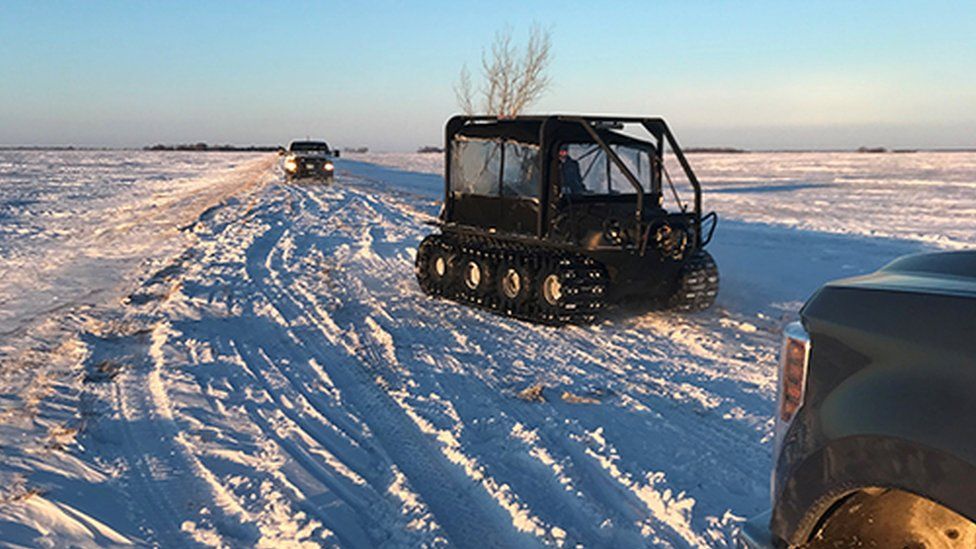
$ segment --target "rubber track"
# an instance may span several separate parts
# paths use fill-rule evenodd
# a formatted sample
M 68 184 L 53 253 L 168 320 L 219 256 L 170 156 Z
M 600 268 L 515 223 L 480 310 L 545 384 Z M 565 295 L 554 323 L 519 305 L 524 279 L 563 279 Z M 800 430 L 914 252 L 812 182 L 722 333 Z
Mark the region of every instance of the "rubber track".
M 706 310 L 714 303 L 718 292 L 719 282 L 719 276 L 717 266 L 711 255 L 703 250 L 698 250 L 682 268 L 675 292 L 671 296 L 668 301 L 668 308 L 681 312 L 694 312 Z
M 489 237 L 442 234 L 427 236 L 418 248 L 416 271 L 421 288 L 427 293 L 514 318 L 549 325 L 582 324 L 593 323 L 605 306 L 605 298 L 609 278 L 604 266 L 590 257 L 575 253 L 530 246 Z M 519 266 L 530 274 L 530 292 L 527 298 L 518 302 L 512 302 L 503 298 L 497 290 L 495 275 L 502 263 Z M 453 275 L 446 284 L 440 285 L 430 279 L 425 267 L 433 251 L 439 249 L 457 258 L 453 266 Z M 476 259 L 488 265 L 490 278 L 487 291 L 475 292 L 465 286 L 461 277 L 461 269 L 468 259 Z M 563 299 L 557 308 L 543 302 L 538 290 L 541 275 L 557 271 L 562 281 Z

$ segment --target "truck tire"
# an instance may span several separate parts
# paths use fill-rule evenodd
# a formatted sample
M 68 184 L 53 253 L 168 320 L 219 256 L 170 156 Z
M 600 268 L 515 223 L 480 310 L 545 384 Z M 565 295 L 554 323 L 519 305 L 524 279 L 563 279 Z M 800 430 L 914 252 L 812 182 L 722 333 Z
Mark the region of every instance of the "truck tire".
M 713 305 L 717 296 L 719 285 L 719 277 L 717 265 L 711 255 L 703 250 L 698 250 L 681 268 L 673 293 L 667 299 L 666 308 L 681 312 L 697 312 L 705 310 Z

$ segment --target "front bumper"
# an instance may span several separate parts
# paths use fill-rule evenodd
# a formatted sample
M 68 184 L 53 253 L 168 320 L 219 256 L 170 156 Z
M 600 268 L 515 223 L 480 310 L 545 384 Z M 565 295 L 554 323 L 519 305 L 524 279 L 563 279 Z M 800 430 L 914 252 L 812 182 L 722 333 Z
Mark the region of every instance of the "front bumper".
M 321 157 L 298 157 L 294 159 L 296 165 L 294 171 L 290 171 L 285 167 L 286 174 L 292 179 L 310 178 L 321 179 L 330 179 L 334 177 L 334 164 L 331 160 Z M 326 164 L 333 166 L 332 170 L 325 169 Z
M 773 542 L 773 538 L 769 527 L 771 515 L 771 511 L 766 511 L 744 523 L 735 543 L 739 549 L 776 549 L 777 545 Z
M 299 170 L 289 175 L 293 179 L 332 179 L 334 176 L 333 172 L 327 172 L 307 171 Z

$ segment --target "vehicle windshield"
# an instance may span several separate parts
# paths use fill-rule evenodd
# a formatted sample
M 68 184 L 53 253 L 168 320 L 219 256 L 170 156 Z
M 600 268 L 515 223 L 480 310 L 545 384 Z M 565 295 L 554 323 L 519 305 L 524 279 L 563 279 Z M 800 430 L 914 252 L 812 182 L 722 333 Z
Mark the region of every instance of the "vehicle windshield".
M 309 152 L 316 151 L 329 152 L 330 150 L 326 142 L 304 141 L 299 142 L 294 142 L 290 144 L 290 152 Z
M 561 147 L 559 153 L 559 169 L 564 194 L 581 195 L 603 195 L 636 194 L 637 192 L 626 176 L 608 156 L 600 145 L 593 143 L 568 143 Z M 652 174 L 650 148 L 630 145 L 613 144 L 609 147 L 618 155 L 623 163 L 638 181 L 645 192 L 652 192 Z

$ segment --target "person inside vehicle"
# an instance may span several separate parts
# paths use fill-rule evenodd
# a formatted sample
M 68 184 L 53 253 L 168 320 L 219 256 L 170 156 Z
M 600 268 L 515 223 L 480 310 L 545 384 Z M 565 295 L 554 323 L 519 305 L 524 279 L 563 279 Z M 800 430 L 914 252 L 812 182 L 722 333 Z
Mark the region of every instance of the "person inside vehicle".
M 586 192 L 581 173 L 578 161 L 570 157 L 566 146 L 561 146 L 558 153 L 560 175 L 562 184 L 563 194 L 582 194 Z

